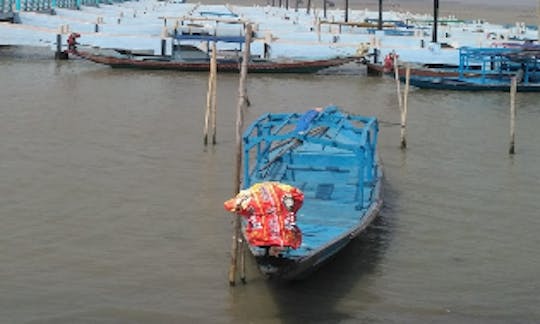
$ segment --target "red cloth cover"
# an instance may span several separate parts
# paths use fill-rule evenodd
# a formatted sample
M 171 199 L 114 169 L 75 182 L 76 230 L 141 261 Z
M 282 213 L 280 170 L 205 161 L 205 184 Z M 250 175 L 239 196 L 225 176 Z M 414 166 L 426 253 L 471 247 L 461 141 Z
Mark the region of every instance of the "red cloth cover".
M 277 182 L 263 182 L 258 183 L 247 189 L 240 191 L 235 197 L 228 200 L 224 203 L 225 209 L 247 218 L 246 236 L 251 245 L 260 246 L 269 246 L 290 247 L 294 249 L 298 248 L 301 244 L 302 238 L 301 232 L 296 225 L 296 213 L 302 205 L 304 197 L 303 193 L 295 187 Z

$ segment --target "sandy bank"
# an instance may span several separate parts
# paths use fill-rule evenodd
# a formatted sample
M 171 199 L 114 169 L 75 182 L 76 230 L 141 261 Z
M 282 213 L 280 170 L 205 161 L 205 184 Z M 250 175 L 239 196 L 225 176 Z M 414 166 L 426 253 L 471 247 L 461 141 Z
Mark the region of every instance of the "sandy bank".
M 486 1 L 478 0 L 439 0 L 439 13 L 440 17 L 454 15 L 462 19 L 482 19 L 494 23 L 506 24 L 507 23 L 512 24 L 516 22 L 524 22 L 531 25 L 537 25 L 539 20 L 537 14 L 536 1 L 528 0 L 515 0 L 511 1 L 495 0 Z M 397 11 L 433 14 L 432 0 L 407 0 L 395 1 L 383 1 L 383 9 Z M 349 0 L 349 8 L 356 9 L 360 10 L 366 8 L 370 10 L 378 10 L 378 0 Z M 250 6 L 253 5 L 265 5 L 268 1 L 230 0 L 225 3 L 236 5 Z M 220 0 L 205 0 L 200 3 L 207 4 L 223 4 L 225 2 Z M 335 4 L 335 8 L 344 8 L 345 4 L 345 0 L 334 0 Z M 322 8 L 322 0 L 312 0 L 312 5 Z M 289 0 L 289 7 L 294 9 L 295 0 Z M 306 0 L 299 6 L 305 8 Z M 275 0 L 276 5 L 280 0 Z M 282 0 L 284 6 L 286 0 Z

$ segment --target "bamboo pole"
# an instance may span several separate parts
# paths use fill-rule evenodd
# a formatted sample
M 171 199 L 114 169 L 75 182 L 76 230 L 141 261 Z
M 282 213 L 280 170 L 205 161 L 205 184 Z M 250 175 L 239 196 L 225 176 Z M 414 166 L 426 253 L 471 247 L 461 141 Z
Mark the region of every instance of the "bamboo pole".
M 252 35 L 252 28 L 251 24 L 247 24 L 245 28 L 245 45 L 240 72 L 239 91 L 239 98 L 237 107 L 236 130 L 236 152 L 235 175 L 235 184 L 234 191 L 236 195 L 240 190 L 241 173 L 242 153 L 242 140 L 243 118 L 243 110 L 245 109 L 247 102 L 247 89 L 245 80 L 247 76 L 247 65 L 250 55 L 250 47 Z M 229 285 L 235 285 L 236 272 L 239 243 L 244 244 L 241 235 L 241 227 L 240 216 L 236 215 L 234 219 L 234 231 L 232 239 L 232 247 L 231 262 L 229 270 Z M 245 266 L 241 265 L 241 269 Z M 243 256 L 241 259 L 244 260 Z
M 398 99 L 398 105 L 401 112 L 403 108 L 401 91 L 400 87 L 399 72 L 397 57 L 396 53 L 394 51 L 393 56 L 393 61 L 395 78 L 397 91 Z
M 403 108 L 401 112 L 401 149 L 405 149 L 407 147 L 406 134 L 407 117 L 408 109 L 408 96 L 410 81 L 410 67 L 411 66 L 407 65 L 406 70 L 406 79 L 405 88 L 403 96 Z
M 216 97 L 217 89 L 217 53 L 216 42 L 213 42 L 212 45 L 211 71 L 211 73 L 213 75 L 212 82 L 212 88 L 211 113 L 212 135 L 212 144 L 215 145 L 217 140 L 216 119 L 217 119 L 216 115 L 217 111 L 217 101 Z
M 246 283 L 246 273 L 245 254 L 246 244 L 244 240 L 243 239 L 241 243 L 240 241 L 239 251 L 240 261 L 240 279 L 242 283 Z
M 516 77 L 512 77 L 511 81 L 510 94 L 510 143 L 509 154 L 513 155 L 514 153 L 515 155 L 515 125 L 516 113 L 515 100 L 517 89 L 517 79 Z
M 208 86 L 206 106 L 205 114 L 204 127 L 204 138 L 203 140 L 205 147 L 208 143 L 208 137 L 210 118 L 212 105 L 213 94 L 214 80 L 213 82 L 214 77 L 214 73 L 213 68 L 215 57 L 215 52 L 213 52 L 211 57 L 210 70 L 208 82 Z M 214 44 L 215 47 L 215 43 Z

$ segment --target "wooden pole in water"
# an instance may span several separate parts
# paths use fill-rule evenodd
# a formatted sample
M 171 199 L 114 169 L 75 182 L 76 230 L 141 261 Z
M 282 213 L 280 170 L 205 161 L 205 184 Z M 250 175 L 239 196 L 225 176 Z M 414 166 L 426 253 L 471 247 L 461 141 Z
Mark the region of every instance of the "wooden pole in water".
M 401 149 L 405 149 L 407 147 L 406 136 L 407 115 L 408 111 L 408 96 L 410 81 L 410 67 L 411 66 L 407 65 L 406 70 L 406 79 L 405 88 L 403 96 L 403 108 L 401 112 Z
M 211 109 L 213 106 L 213 97 L 215 83 L 214 80 L 215 76 L 214 75 L 215 72 L 213 68 L 216 59 L 214 50 L 211 57 L 210 70 L 208 84 L 207 100 L 206 107 L 205 115 L 204 134 L 204 138 L 203 140 L 205 147 L 208 143 L 208 135 L 211 111 Z M 215 46 L 215 43 L 212 44 Z
M 393 52 L 393 60 L 394 70 L 396 85 L 397 89 L 398 101 L 399 110 L 402 111 L 403 109 L 402 102 L 402 98 L 400 86 L 399 74 L 399 70 L 398 65 L 397 56 L 395 52 Z
M 216 122 L 217 116 L 216 118 L 217 110 L 217 70 L 217 53 L 216 42 L 213 42 L 212 45 L 211 71 L 211 73 L 213 75 L 212 82 L 212 88 L 211 113 L 212 135 L 212 144 L 215 145 L 217 141 L 217 131 Z
M 510 95 L 510 143 L 509 154 L 513 155 L 514 153 L 515 155 L 515 125 L 516 113 L 515 100 L 517 89 L 517 79 L 514 75 L 511 80 Z
M 251 24 L 247 24 L 245 28 L 245 44 L 240 73 L 239 90 L 239 98 L 237 107 L 236 130 L 236 152 L 235 175 L 235 182 L 234 193 L 237 194 L 240 190 L 241 174 L 242 152 L 242 140 L 243 118 L 243 111 L 247 104 L 247 92 L 246 81 L 248 65 L 247 67 L 250 56 L 250 47 L 252 35 L 252 28 Z M 231 262 L 229 270 L 229 285 L 235 285 L 236 270 L 237 264 L 237 259 L 239 252 L 239 245 L 245 244 L 244 243 L 241 236 L 241 224 L 239 216 L 235 214 L 234 223 L 234 231 L 232 239 L 232 249 Z M 244 283 L 245 281 L 245 273 L 241 273 L 241 278 Z M 243 271 L 245 265 L 241 264 L 241 271 Z M 243 252 L 244 248 L 240 248 L 241 252 Z M 245 259 L 241 256 L 242 261 Z

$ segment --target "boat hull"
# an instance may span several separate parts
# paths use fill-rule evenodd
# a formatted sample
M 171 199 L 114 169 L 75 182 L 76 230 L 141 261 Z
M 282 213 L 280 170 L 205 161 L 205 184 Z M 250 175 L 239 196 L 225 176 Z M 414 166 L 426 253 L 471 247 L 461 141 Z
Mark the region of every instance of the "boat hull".
M 77 52 L 76 55 L 87 60 L 97 63 L 107 65 L 113 68 L 132 69 L 163 70 L 170 70 L 192 72 L 208 72 L 210 69 L 210 61 L 177 61 L 165 59 L 135 59 L 98 55 L 86 52 Z M 314 73 L 326 68 L 342 65 L 356 60 L 358 58 L 352 57 L 343 57 L 323 60 L 301 61 L 253 61 L 248 63 L 248 71 L 251 73 Z M 241 67 L 241 62 L 223 61 L 218 60 L 217 65 L 218 72 L 239 72 Z
M 416 67 L 412 66 L 414 67 L 410 67 L 410 76 L 436 77 L 457 77 L 459 74 L 457 67 Z M 382 64 L 366 63 L 368 75 L 383 75 L 394 76 L 395 72 L 394 69 L 389 70 L 385 68 Z M 400 76 L 404 76 L 406 72 L 406 67 L 402 66 L 398 66 L 398 72 Z
M 337 239 L 329 243 L 317 252 L 297 260 L 295 259 L 270 257 L 266 255 L 262 255 L 255 250 L 253 250 L 259 270 L 269 278 L 273 279 L 275 278 L 283 280 L 298 280 L 307 278 L 310 274 L 314 272 L 337 255 L 342 250 L 354 239 L 362 233 L 375 219 L 378 216 L 383 204 L 382 186 L 381 185 L 383 176 L 381 168 L 378 178 L 376 182 L 375 197 L 374 201 L 365 214 L 361 223 L 355 228 L 350 231 L 345 233 Z
M 418 88 L 427 89 L 441 90 L 464 91 L 469 91 L 476 92 L 483 91 L 510 92 L 510 81 L 506 83 L 495 83 L 487 81 L 485 82 L 473 82 L 470 80 L 461 80 L 457 78 L 425 78 L 415 77 L 410 79 L 410 85 Z M 540 92 L 540 84 L 534 83 L 527 84 L 517 84 L 517 92 Z
M 362 233 L 377 216 L 383 203 L 382 194 L 382 165 L 378 157 L 376 146 L 378 127 L 376 119 L 350 115 L 327 107 L 323 113 L 319 114 L 305 131 L 289 130 L 296 123 L 301 124 L 302 116 L 298 114 L 271 114 L 262 117 L 248 128 L 244 135 L 244 188 L 263 181 L 276 181 L 293 186 L 301 190 L 304 195 L 304 202 L 297 214 L 297 224 L 302 233 L 302 244 L 298 249 L 287 248 L 277 256 L 271 255 L 265 247 L 248 245 L 257 262 L 260 271 L 270 278 L 289 280 L 303 279 L 335 256 L 353 239 Z M 243 226 L 248 225 L 244 219 Z

